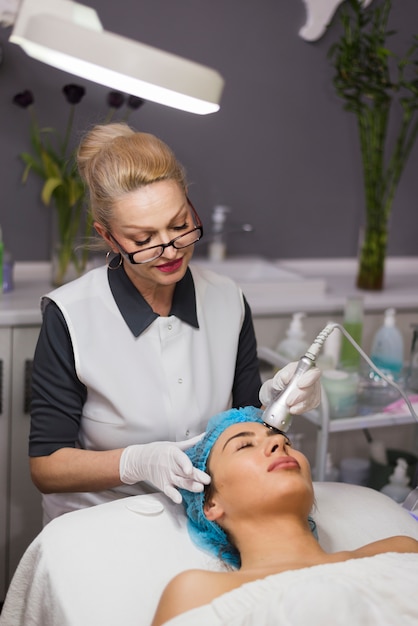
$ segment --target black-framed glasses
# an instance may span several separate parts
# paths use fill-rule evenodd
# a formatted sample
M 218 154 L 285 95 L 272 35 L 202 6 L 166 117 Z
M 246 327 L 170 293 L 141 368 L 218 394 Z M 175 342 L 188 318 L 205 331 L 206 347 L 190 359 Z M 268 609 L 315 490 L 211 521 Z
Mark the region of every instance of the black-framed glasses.
M 119 243 L 110 232 L 109 235 L 119 249 L 120 253 L 132 264 L 144 264 L 155 260 L 163 255 L 165 249 L 171 246 L 177 249 L 182 249 L 194 244 L 202 238 L 203 234 L 203 227 L 200 218 L 191 201 L 187 198 L 188 205 L 191 209 L 193 222 L 195 224 L 195 228 L 174 238 L 170 242 L 153 246 L 133 252 L 127 252 Z

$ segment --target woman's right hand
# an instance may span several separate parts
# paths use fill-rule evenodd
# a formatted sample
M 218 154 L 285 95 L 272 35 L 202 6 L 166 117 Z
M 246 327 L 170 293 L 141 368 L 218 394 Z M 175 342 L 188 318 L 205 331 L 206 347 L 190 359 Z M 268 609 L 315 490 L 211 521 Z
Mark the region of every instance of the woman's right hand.
M 313 367 L 300 376 L 298 380 L 297 386 L 289 396 L 287 402 L 290 414 L 301 414 L 309 411 L 315 408 L 320 404 L 321 398 L 321 385 L 320 383 L 321 371 L 318 367 Z M 278 371 L 274 377 L 264 382 L 259 393 L 259 398 L 262 406 L 267 406 L 280 392 L 284 390 L 291 380 L 299 363 L 297 362 L 291 362 Z
M 160 490 L 176 503 L 181 503 L 182 497 L 177 487 L 194 492 L 202 492 L 205 485 L 210 483 L 209 475 L 193 466 L 189 458 L 175 443 L 167 442 L 156 442 L 142 445 L 131 445 L 124 449 L 121 456 L 119 466 L 120 478 L 123 483 L 131 485 L 141 481 L 147 481 Z

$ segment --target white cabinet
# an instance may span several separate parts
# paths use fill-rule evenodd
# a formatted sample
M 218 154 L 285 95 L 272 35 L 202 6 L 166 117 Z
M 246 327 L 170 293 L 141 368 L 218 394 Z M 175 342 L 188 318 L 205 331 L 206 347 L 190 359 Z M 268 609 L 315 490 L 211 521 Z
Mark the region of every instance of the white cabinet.
M 4 599 L 6 586 L 8 517 L 7 513 L 8 507 L 7 503 L 8 485 L 8 461 L 9 439 L 9 420 L 11 365 L 11 330 L 8 328 L 0 328 L 0 601 Z
M 28 440 L 30 425 L 29 409 L 31 372 L 33 356 L 39 332 L 39 325 L 25 327 L 0 327 L 0 356 L 2 363 L 2 410 L 0 414 L 1 449 L 0 462 L 0 564 L 0 600 L 4 599 L 6 589 L 21 557 L 28 546 L 42 528 L 41 494 L 34 486 L 30 477 L 28 455 Z

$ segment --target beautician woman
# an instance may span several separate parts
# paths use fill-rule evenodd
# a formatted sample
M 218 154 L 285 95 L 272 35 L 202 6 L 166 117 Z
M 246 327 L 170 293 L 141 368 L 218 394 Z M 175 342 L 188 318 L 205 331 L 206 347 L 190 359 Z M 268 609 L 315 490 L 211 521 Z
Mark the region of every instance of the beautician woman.
M 44 522 L 66 512 L 123 497 L 161 490 L 176 503 L 182 500 L 177 487 L 199 492 L 211 478 L 194 468 L 183 450 L 203 432 L 210 416 L 232 407 L 267 404 L 273 387 L 280 388 L 289 380 L 295 364 L 291 364 L 261 388 L 255 338 L 250 309 L 239 287 L 229 279 L 189 265 L 196 242 L 202 237 L 202 223 L 188 196 L 184 170 L 166 144 L 150 134 L 136 132 L 123 123 L 95 126 L 83 139 L 78 150 L 78 167 L 87 187 L 95 228 L 109 250 L 108 263 L 42 298 L 43 321 L 34 357 L 29 455 L 32 479 L 43 494 Z M 319 405 L 319 371 L 315 368 L 301 378 L 300 389 L 291 400 L 292 412 L 297 414 Z

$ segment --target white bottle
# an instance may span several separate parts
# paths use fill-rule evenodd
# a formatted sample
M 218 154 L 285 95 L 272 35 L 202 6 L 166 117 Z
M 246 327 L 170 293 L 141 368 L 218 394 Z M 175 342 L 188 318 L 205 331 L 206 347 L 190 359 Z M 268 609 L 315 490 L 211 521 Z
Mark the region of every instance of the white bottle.
M 405 459 L 398 457 L 396 466 L 393 473 L 389 478 L 389 483 L 382 488 L 381 492 L 388 496 L 400 504 L 405 500 L 412 488 L 408 486 L 410 481 L 410 480 L 407 474 L 408 465 Z
M 397 326 L 395 316 L 396 312 L 394 308 L 388 308 L 384 314 L 384 322 L 375 335 L 372 343 L 371 354 L 371 358 L 374 364 L 385 374 L 389 375 L 395 380 L 399 378 L 403 368 L 404 358 L 404 345 L 401 332 Z
M 339 363 L 340 357 L 342 335 L 339 329 L 335 328 L 325 340 L 322 350 L 316 360 L 317 366 L 322 370 L 332 370 L 336 369 Z M 333 320 L 328 320 L 327 325 L 333 324 Z
M 338 468 L 334 465 L 332 457 L 330 452 L 327 452 L 326 459 L 325 477 L 325 481 L 337 482 L 339 479 L 339 472 Z
M 278 343 L 276 350 L 279 354 L 288 360 L 291 361 L 299 360 L 306 352 L 310 345 L 304 340 L 305 332 L 302 323 L 302 319 L 307 316 L 305 313 L 299 312 L 294 313 L 289 327 L 286 332 L 287 338 Z

